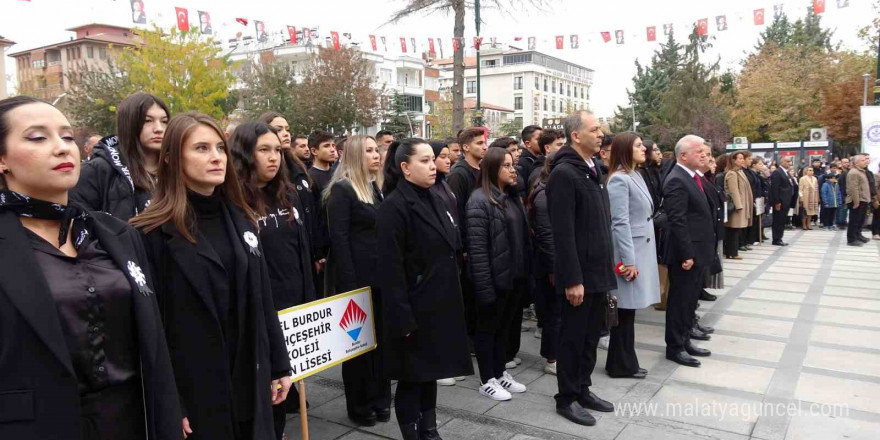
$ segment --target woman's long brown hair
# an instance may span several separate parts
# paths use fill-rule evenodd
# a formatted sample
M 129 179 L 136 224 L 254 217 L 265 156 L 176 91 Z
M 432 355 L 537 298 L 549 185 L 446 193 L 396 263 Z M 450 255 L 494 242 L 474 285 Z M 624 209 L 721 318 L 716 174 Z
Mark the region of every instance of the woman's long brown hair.
M 186 181 L 183 171 L 183 147 L 190 133 L 199 125 L 205 126 L 215 131 L 220 139 L 225 139 L 225 135 L 215 120 L 206 115 L 194 112 L 175 115 L 169 122 L 159 155 L 158 181 L 150 206 L 140 215 L 131 219 L 131 224 L 147 233 L 165 224 L 170 222 L 184 238 L 195 244 L 195 214 L 188 201 Z M 215 188 L 226 202 L 241 209 L 248 220 L 256 226 L 253 210 L 249 207 L 244 198 L 228 146 L 225 150 L 227 158 L 225 182 Z
M 634 160 L 633 147 L 636 140 L 641 138 L 637 134 L 630 132 L 625 132 L 614 136 L 610 147 L 609 170 L 609 177 L 616 172 L 622 167 L 626 174 L 634 170 L 636 165 Z

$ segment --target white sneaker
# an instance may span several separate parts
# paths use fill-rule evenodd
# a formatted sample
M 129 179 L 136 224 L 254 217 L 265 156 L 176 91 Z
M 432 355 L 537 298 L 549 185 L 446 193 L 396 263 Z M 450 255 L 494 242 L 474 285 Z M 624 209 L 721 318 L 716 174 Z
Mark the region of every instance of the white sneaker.
M 537 327 L 534 333 L 534 337 L 538 339 L 542 339 L 542 329 L 541 327 Z
M 505 366 L 506 369 L 512 369 L 517 367 L 517 365 L 515 361 L 513 360 L 506 363 Z
M 514 357 L 513 361 L 515 362 L 517 366 L 523 363 L 522 358 Z
M 443 378 L 445 379 L 440 379 L 436 381 L 437 385 L 446 386 L 453 386 L 457 383 L 455 378 Z
M 498 384 L 497 380 L 493 378 L 488 381 L 479 388 L 479 393 L 484 396 L 497 401 L 506 401 L 512 398 L 511 394 Z
M 466 380 L 466 376 L 461 376 L 453 378 L 457 381 L 462 381 Z
M 547 374 L 553 375 L 557 375 L 557 364 L 558 363 L 555 362 L 551 363 L 546 363 L 544 367 L 544 372 Z
M 518 382 L 506 371 L 503 374 L 501 379 L 497 381 L 504 389 L 512 393 L 523 393 L 527 390 L 526 386 Z
M 607 351 L 609 347 L 610 341 L 610 334 L 609 336 L 600 337 L 598 345 L 599 348 Z

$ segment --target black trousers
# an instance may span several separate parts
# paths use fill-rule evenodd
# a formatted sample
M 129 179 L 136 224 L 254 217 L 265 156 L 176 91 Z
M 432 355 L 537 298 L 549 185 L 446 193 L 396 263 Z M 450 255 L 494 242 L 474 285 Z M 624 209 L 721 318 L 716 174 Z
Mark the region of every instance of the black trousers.
M 507 322 L 508 327 L 508 335 L 505 347 L 505 362 L 513 360 L 520 349 L 521 341 L 522 314 L 524 306 L 528 301 L 528 279 L 519 279 L 513 281 L 513 288 L 511 291 L 512 297 L 511 301 L 514 301 L 518 307 L 518 313 Z
M 379 350 L 374 350 L 342 363 L 342 372 L 346 402 L 346 407 L 349 415 L 355 417 L 368 417 L 372 412 L 390 409 L 391 397 L 390 380 L 386 378 L 382 372 L 382 363 Z
M 787 212 L 789 208 L 784 205 L 781 210 L 776 210 L 775 207 L 773 211 L 772 234 L 772 242 L 778 242 L 782 241 L 784 233 L 785 224 L 787 219 Z
M 752 225 L 748 228 L 746 230 L 747 239 L 744 243 L 748 245 L 755 243 L 760 242 L 761 226 L 761 217 L 754 215 L 752 221 Z
M 500 378 L 505 370 L 504 365 L 507 361 L 507 350 L 510 325 L 509 322 L 516 320 L 518 326 L 521 319 L 521 310 L 519 300 L 513 296 L 511 291 L 497 291 L 497 298 L 494 303 L 478 306 L 477 326 L 474 341 L 476 355 L 481 383 L 485 383 L 493 378 Z M 519 330 L 515 336 L 519 338 Z
M 873 209 L 873 217 L 871 231 L 872 231 L 872 235 L 880 235 L 880 208 L 876 208 L 878 209 Z
M 742 236 L 742 228 L 733 228 L 725 227 L 724 242 L 723 248 L 725 256 L 730 257 L 738 256 L 738 253 L 740 244 L 740 240 Z
M 822 226 L 827 227 L 834 226 L 837 210 L 839 208 L 827 207 L 822 207 L 820 214 Z
M 618 308 L 618 325 L 610 329 L 610 342 L 605 367 L 610 377 L 621 377 L 630 376 L 638 372 L 639 366 L 634 344 L 634 327 L 635 309 L 622 309 Z
M 467 332 L 469 336 L 474 337 L 476 331 L 477 313 L 477 307 L 475 295 L 472 282 L 467 274 L 467 270 L 462 270 L 460 275 L 459 275 L 462 292 L 462 296 L 465 314 L 465 323 L 467 327 Z M 462 267 L 466 267 L 466 261 L 462 259 Z
M 540 353 L 545 359 L 555 361 L 558 357 L 559 336 L 562 318 L 562 309 L 565 298 L 558 293 L 550 282 L 549 277 L 544 276 L 536 280 L 536 290 L 538 298 L 536 298 L 536 309 L 539 301 L 542 303 L 543 325 Z
M 296 413 L 299 409 L 299 400 L 300 396 L 296 387 L 296 382 L 290 388 L 288 395 L 285 401 L 280 404 L 273 406 L 273 415 L 275 432 L 277 440 L 282 440 L 283 435 L 286 424 L 287 414 L 292 413 Z
M 849 223 L 847 227 L 847 242 L 850 243 L 858 240 L 858 238 L 862 236 L 861 230 L 865 221 L 869 204 L 870 203 L 861 202 L 857 208 L 853 208 L 853 204 L 848 204 L 849 212 Z
M 81 396 L 80 418 L 80 440 L 143 439 L 146 440 L 144 424 L 144 410 L 140 382 L 140 378 L 136 377 L 123 384 L 106 388 L 100 391 L 86 394 Z
M 395 411 L 399 425 L 405 425 L 415 423 L 420 419 L 422 413 L 436 408 L 437 390 L 437 386 L 436 381 L 420 382 L 398 381 L 394 402 L 395 402 Z
M 666 351 L 667 355 L 672 355 L 685 350 L 685 346 L 689 340 L 689 331 L 695 324 L 694 316 L 704 280 L 707 266 L 696 263 L 689 271 L 685 271 L 679 262 L 669 265 L 669 272 L 670 284 L 667 302 L 665 339 L 667 346 Z
M 592 384 L 591 377 L 596 361 L 596 352 L 600 334 L 605 326 L 605 315 L 606 293 L 585 293 L 583 303 L 576 307 L 571 305 L 566 298 L 562 297 L 562 323 L 560 331 L 557 371 L 558 393 L 555 397 L 558 407 L 564 407 L 581 398 L 589 396 L 589 388 Z

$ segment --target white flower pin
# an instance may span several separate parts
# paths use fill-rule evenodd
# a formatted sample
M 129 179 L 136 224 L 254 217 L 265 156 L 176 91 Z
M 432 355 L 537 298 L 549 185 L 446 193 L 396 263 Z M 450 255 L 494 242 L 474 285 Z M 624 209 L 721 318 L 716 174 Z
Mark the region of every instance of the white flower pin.
M 127 269 L 131 277 L 135 282 L 137 286 L 140 293 L 145 296 L 149 296 L 152 292 L 148 286 L 145 274 L 142 270 L 137 264 L 132 261 L 127 261 Z
M 296 221 L 300 219 L 300 215 L 297 209 L 294 206 L 293 211 L 293 213 Z
M 243 238 L 246 244 L 248 245 L 249 249 L 248 249 L 251 254 L 258 256 L 261 256 L 258 247 L 258 240 L 255 234 L 251 231 L 247 231 L 243 233 Z

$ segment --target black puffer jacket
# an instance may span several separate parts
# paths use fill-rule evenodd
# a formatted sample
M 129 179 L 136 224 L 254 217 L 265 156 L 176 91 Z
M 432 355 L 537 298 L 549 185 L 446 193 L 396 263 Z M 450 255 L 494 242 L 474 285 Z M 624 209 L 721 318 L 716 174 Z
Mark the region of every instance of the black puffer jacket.
M 545 277 L 554 272 L 554 258 L 555 248 L 553 240 L 552 229 L 547 201 L 546 187 L 546 183 L 538 183 L 532 191 L 529 215 L 529 222 L 535 238 L 534 247 L 534 268 L 536 277 Z
M 151 195 L 148 191 L 135 188 L 130 177 L 128 165 L 124 163 L 118 151 L 118 138 L 114 134 L 103 138 L 94 146 L 92 158 L 83 164 L 78 184 L 69 193 L 69 199 L 87 210 L 106 212 L 117 218 L 126 221 L 144 211 L 149 204 Z
M 490 304 L 496 300 L 497 290 L 512 290 L 514 279 L 526 275 L 515 273 L 514 263 L 519 256 L 526 262 L 525 267 L 529 267 L 531 251 L 527 224 L 522 225 L 521 229 L 524 233 L 522 239 L 525 244 L 525 249 L 515 249 L 514 238 L 511 234 L 514 228 L 510 224 L 503 205 L 512 204 L 522 213 L 521 217 L 525 223 L 527 217 L 520 198 L 516 194 L 516 188 L 511 188 L 509 193 L 505 193 L 493 186 L 493 197 L 498 203 L 491 203 L 483 190 L 479 188 L 473 192 L 466 206 L 468 263 L 476 297 L 480 304 Z M 523 255 L 515 255 L 514 252 L 523 252 Z

